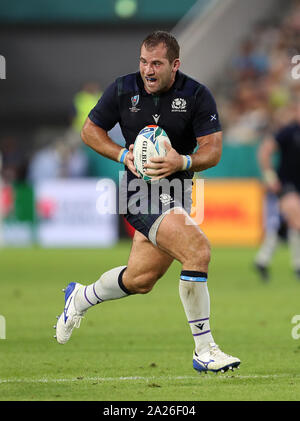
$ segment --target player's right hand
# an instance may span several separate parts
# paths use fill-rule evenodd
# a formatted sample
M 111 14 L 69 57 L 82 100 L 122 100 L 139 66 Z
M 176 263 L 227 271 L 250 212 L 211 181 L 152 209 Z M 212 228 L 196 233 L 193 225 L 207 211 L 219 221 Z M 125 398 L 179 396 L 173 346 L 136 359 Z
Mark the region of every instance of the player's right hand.
M 277 175 L 274 170 L 268 169 L 263 172 L 264 183 L 266 187 L 266 189 L 275 194 L 277 194 L 280 192 L 281 188 L 281 184 L 279 179 Z
M 134 163 L 133 149 L 134 145 L 132 143 L 129 147 L 129 151 L 126 155 L 124 162 L 124 163 L 128 168 L 136 177 L 141 178 L 139 174 L 137 172 Z

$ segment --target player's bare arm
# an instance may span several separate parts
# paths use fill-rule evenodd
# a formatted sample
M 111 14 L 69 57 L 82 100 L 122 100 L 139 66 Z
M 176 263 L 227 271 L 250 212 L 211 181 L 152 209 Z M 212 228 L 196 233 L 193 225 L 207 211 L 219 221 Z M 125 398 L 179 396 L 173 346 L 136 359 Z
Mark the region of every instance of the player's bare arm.
M 217 165 L 221 158 L 222 150 L 222 132 L 220 131 L 206 136 L 198 137 L 197 142 L 199 147 L 195 153 L 191 155 L 192 161 L 192 165 L 190 170 L 196 172 L 202 171 Z
M 274 193 L 278 193 L 281 189 L 281 185 L 276 173 L 273 167 L 272 158 L 274 154 L 278 149 L 276 141 L 274 140 L 272 136 L 267 136 L 262 142 L 259 148 L 258 153 L 258 159 L 261 170 L 263 175 L 263 179 L 266 186 L 270 191 Z
M 92 122 L 89 118 L 87 118 L 81 132 L 81 137 L 84 143 L 101 155 L 112 160 L 119 162 L 120 151 L 121 152 L 123 148 L 114 142 L 108 135 L 106 131 L 97 125 Z M 129 151 L 126 155 L 124 160 L 124 164 L 129 168 L 129 170 L 139 177 L 139 176 L 136 172 L 133 160 L 133 145 L 130 145 Z
M 202 171 L 217 165 L 221 157 L 222 149 L 222 132 L 218 132 L 211 134 L 196 138 L 199 147 L 195 153 L 191 155 L 192 164 L 189 170 L 196 172 Z M 168 144 L 166 144 L 167 154 L 165 157 L 159 157 L 151 158 L 151 163 L 146 164 L 145 167 L 147 170 L 146 174 L 157 176 L 157 179 L 163 178 L 183 169 L 184 163 L 184 157 Z

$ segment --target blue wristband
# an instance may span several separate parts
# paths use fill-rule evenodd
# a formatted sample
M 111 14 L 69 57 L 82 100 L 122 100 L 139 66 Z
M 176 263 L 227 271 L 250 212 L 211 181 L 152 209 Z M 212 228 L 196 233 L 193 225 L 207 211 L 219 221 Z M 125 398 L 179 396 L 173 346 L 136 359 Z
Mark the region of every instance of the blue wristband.
M 120 163 L 124 163 L 125 158 L 127 154 L 129 151 L 128 149 L 124 149 L 124 150 L 119 160 Z
M 190 156 L 188 155 L 186 155 L 187 160 L 187 164 L 186 169 L 187 170 L 190 168 L 192 164 L 192 160 Z

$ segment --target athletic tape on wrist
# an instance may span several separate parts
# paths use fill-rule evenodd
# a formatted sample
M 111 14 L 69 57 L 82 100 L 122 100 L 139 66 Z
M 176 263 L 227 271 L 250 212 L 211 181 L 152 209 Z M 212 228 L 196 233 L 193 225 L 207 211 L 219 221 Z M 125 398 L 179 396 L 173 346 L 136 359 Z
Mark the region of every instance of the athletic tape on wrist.
M 183 161 L 183 165 L 182 170 L 187 170 L 191 168 L 192 164 L 192 157 L 191 159 L 190 155 L 182 155 Z
M 129 151 L 128 149 L 125 148 L 121 149 L 121 150 L 118 156 L 118 160 L 120 163 L 124 163 L 124 161 L 126 156 Z
M 266 183 L 272 184 L 278 181 L 278 177 L 275 171 L 271 169 L 268 169 L 263 172 L 263 178 Z

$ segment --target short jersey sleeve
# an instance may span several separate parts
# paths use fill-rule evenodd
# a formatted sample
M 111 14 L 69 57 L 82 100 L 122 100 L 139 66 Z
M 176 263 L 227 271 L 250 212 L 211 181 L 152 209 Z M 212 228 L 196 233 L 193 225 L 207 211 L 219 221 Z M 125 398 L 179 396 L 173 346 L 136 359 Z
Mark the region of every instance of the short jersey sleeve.
M 217 109 L 216 103 L 209 89 L 202 85 L 198 92 L 196 96 L 195 107 L 193 119 L 193 126 L 195 137 L 199 137 L 211 134 L 222 130 Z
M 280 149 L 284 149 L 284 148 L 287 143 L 287 138 L 288 140 L 291 136 L 291 131 L 290 126 L 289 126 L 279 129 L 276 134 L 275 132 L 274 138 L 278 145 Z
M 119 120 L 120 116 L 117 98 L 117 86 L 116 81 L 106 89 L 96 105 L 90 112 L 88 116 L 92 122 L 107 131 L 111 130 Z

